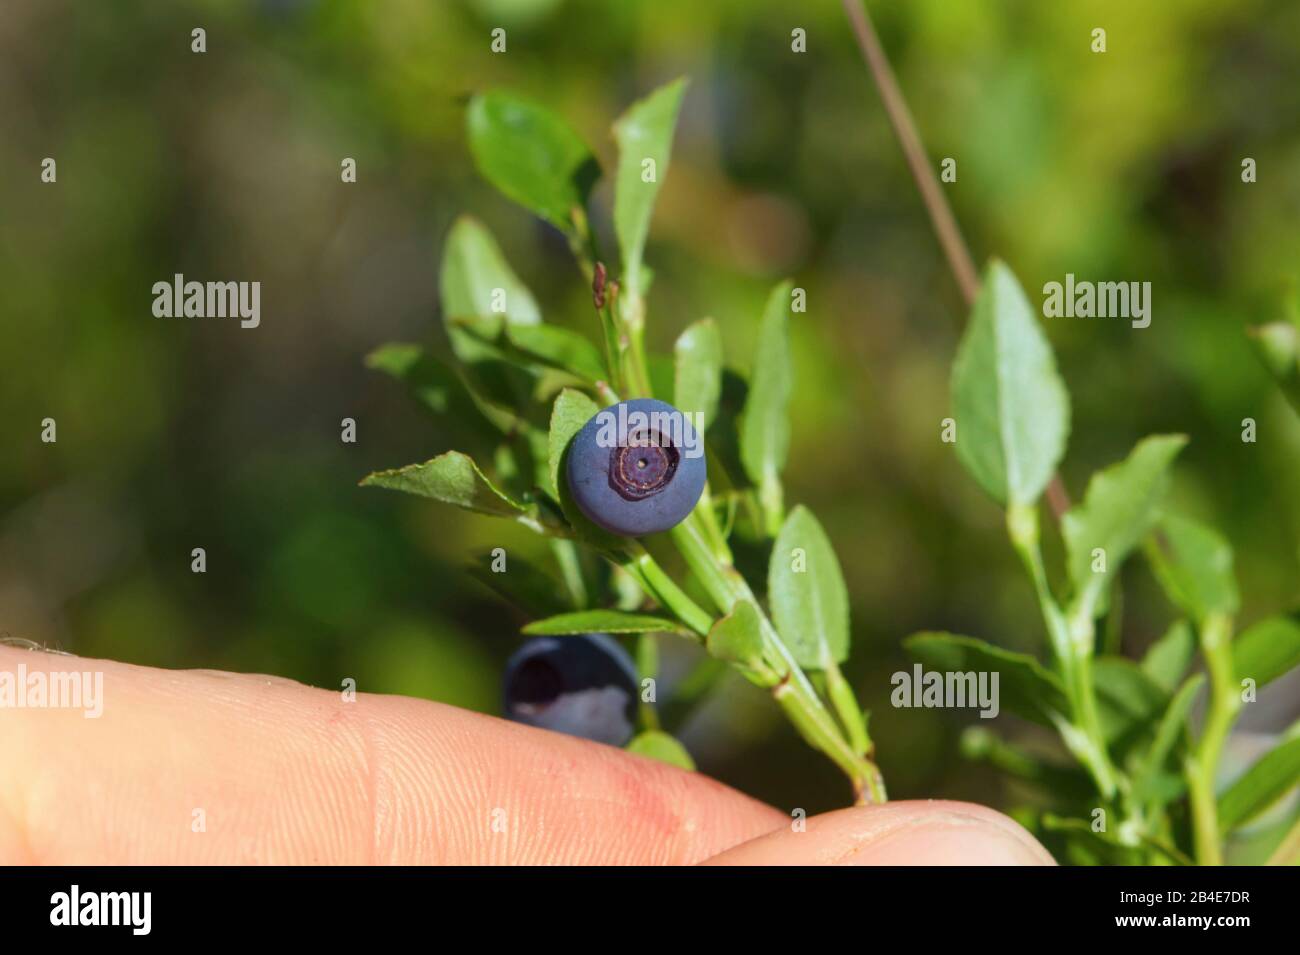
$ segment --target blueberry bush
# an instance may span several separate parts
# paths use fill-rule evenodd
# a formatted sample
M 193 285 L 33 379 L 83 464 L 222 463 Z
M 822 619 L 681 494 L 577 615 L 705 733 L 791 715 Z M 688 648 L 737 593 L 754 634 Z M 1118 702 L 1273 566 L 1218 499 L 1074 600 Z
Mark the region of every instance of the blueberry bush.
M 622 267 L 615 278 L 589 224 L 588 198 L 599 173 L 592 152 L 560 118 L 526 99 L 496 91 L 476 96 L 467 109 L 468 146 L 482 174 L 503 193 L 563 233 L 591 294 L 601 344 L 541 320 L 540 309 L 487 230 L 471 218 L 460 219 L 447 237 L 440 277 L 441 307 L 455 366 L 412 344 L 387 345 L 370 356 L 370 364 L 403 380 L 427 403 L 472 421 L 500 437 L 489 468 L 454 450 L 421 464 L 370 475 L 364 484 L 406 491 L 523 524 L 550 539 L 569 608 L 525 627 L 530 635 L 624 634 L 637 636 L 641 681 L 655 680 L 654 634 L 673 633 L 700 643 L 770 693 L 804 738 L 846 773 L 858 802 L 886 799 L 865 715 L 840 668 L 849 651 L 848 599 L 841 570 L 826 533 L 810 510 L 786 506 L 781 479 L 789 446 L 788 401 L 793 387 L 787 328 L 798 292 L 789 281 L 773 288 L 755 334 L 756 348 L 748 382 L 725 366 L 716 323 L 703 318 L 682 331 L 658 383 L 644 345 L 651 274 L 643 259 L 654 202 L 669 167 L 671 142 L 686 83 L 679 79 L 631 106 L 612 128 L 619 152 L 612 220 Z M 702 424 L 709 480 L 688 512 L 671 511 L 660 535 L 622 536 L 591 520 L 575 500 L 566 465 L 578 435 L 604 407 L 656 397 Z M 687 765 L 685 750 L 659 725 L 653 705 L 640 706 L 641 732 L 628 747 Z M 767 580 L 752 581 L 739 572 L 732 554 L 733 535 L 770 548 Z M 492 584 L 513 592 L 546 579 L 516 563 Z M 668 571 L 665 550 L 676 551 L 686 579 Z M 683 466 L 674 482 L 704 477 L 703 458 L 698 471 Z M 608 572 L 593 568 L 592 555 L 604 560 Z
M 804 739 L 845 773 L 857 803 L 886 799 L 867 717 L 840 668 L 851 649 L 848 599 L 841 569 L 826 532 L 809 508 L 787 505 L 782 482 L 791 434 L 789 325 L 802 291 L 787 280 L 773 288 L 754 327 L 749 377 L 727 367 L 717 325 L 703 318 L 680 331 L 671 356 L 648 355 L 644 341 L 653 274 L 644 261 L 652 210 L 666 173 L 685 82 L 677 80 L 631 106 L 612 128 L 618 151 L 612 215 L 618 266 L 596 238 L 589 199 L 600 172 L 590 148 L 561 119 L 528 99 L 502 92 L 480 93 L 467 106 L 467 138 L 478 169 L 500 192 L 559 231 L 592 293 L 594 340 L 543 320 L 540 307 L 482 224 L 462 217 L 446 237 L 440 275 L 441 308 L 451 358 L 414 344 L 390 344 L 371 354 L 369 365 L 404 382 L 420 401 L 466 430 L 491 437 L 490 460 L 450 450 L 426 462 L 370 475 L 363 484 L 413 493 L 524 526 L 547 538 L 563 591 L 558 603 L 544 570 L 518 563 L 483 578 L 519 606 L 542 610 L 523 632 L 540 638 L 605 633 L 633 640 L 641 695 L 629 749 L 691 768 L 690 756 L 663 725 L 654 702 L 658 634 L 691 639 L 768 691 Z M 915 657 L 937 670 L 998 672 L 1003 709 L 1056 733 L 1056 753 L 1031 752 L 978 727 L 965 734 L 966 752 L 1043 791 L 1048 807 L 1022 820 L 1074 862 L 1217 863 L 1227 834 L 1262 815 L 1300 780 L 1300 726 L 1221 792 L 1216 786 L 1223 747 L 1243 706 L 1260 687 L 1300 664 L 1300 621 L 1282 614 L 1237 631 L 1238 595 L 1230 546 L 1214 529 L 1166 507 L 1164 493 L 1185 436 L 1160 434 L 1140 441 L 1126 459 L 1094 475 L 1081 501 L 1048 508 L 1044 498 L 1066 450 L 1071 399 L 1033 310 L 1011 269 L 995 260 L 984 273 L 951 373 L 951 424 L 957 461 L 1004 512 L 1007 535 L 1041 607 L 1047 647 L 1042 659 L 969 636 L 923 631 L 905 640 Z M 631 537 L 575 501 L 568 466 L 576 437 L 603 408 L 644 399 L 664 401 L 702 421 L 708 478 L 693 508 L 672 514 L 660 533 Z M 1135 555 L 1148 561 L 1173 611 L 1168 631 L 1139 661 L 1120 656 L 1118 574 Z M 1286 384 L 1295 378 L 1297 324 L 1278 323 L 1255 333 L 1265 358 Z M 767 552 L 766 580 L 741 572 L 732 550 L 741 546 Z M 1300 836 L 1295 828 L 1279 840 L 1278 857 L 1294 856 Z

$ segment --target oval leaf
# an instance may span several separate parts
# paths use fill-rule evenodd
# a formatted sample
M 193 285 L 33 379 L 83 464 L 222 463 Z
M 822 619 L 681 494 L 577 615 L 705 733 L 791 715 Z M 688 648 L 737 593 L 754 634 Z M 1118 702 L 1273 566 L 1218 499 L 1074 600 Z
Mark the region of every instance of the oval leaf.
M 1169 705 L 1169 696 L 1139 665 L 1128 659 L 1110 656 L 1100 656 L 1093 661 L 1093 673 L 1102 734 L 1108 744 L 1124 751 L 1146 736 L 1147 731 L 1151 730 Z
M 1289 791 L 1300 784 L 1300 737 L 1282 743 L 1261 758 L 1222 794 L 1218 802 L 1218 816 L 1221 829 L 1227 831 L 1245 824 L 1266 810 Z
M 1061 681 L 1031 656 L 1003 649 L 978 639 L 941 632 L 922 632 L 908 637 L 904 642 L 905 648 L 933 669 L 949 672 L 986 672 L 999 674 L 998 694 L 1000 707 L 1032 721 L 1052 727 L 1069 709 Z M 914 686 L 913 692 L 918 694 L 922 688 Z
M 1138 764 L 1132 776 L 1132 797 L 1135 802 L 1147 802 L 1165 794 L 1159 791 L 1159 782 L 1165 776 L 1163 772 L 1178 743 L 1185 738 L 1192 705 L 1205 679 L 1204 674 L 1195 674 L 1185 682 L 1170 702 L 1157 728 L 1151 745 Z
M 584 336 L 569 329 L 552 325 L 538 324 L 523 326 L 507 326 L 505 333 L 508 342 L 526 356 L 547 366 L 568 372 L 580 378 L 593 383 L 608 377 L 603 358 L 597 348 Z
M 548 573 L 513 554 L 509 558 L 508 571 L 503 573 L 493 571 L 491 567 L 493 560 L 491 553 L 475 554 L 473 560 L 467 564 L 466 569 L 471 576 L 515 607 L 530 615 L 550 615 L 565 612 L 566 604 L 563 585 Z
M 759 327 L 756 351 L 739 435 L 741 460 L 748 478 L 757 486 L 771 532 L 775 531 L 783 508 L 780 475 L 787 459 L 789 439 L 788 407 L 793 383 L 788 334 L 791 282 L 780 283 L 769 295 Z
M 716 414 L 722 386 L 723 357 L 721 336 L 716 323 L 712 318 L 705 318 L 690 325 L 678 338 L 674 347 L 674 405 L 683 412 L 701 414 L 706 429 Z
M 597 609 L 565 613 L 532 622 L 521 629 L 524 634 L 539 636 L 551 636 L 599 633 L 637 634 L 642 633 L 679 633 L 694 636 L 694 632 L 675 621 L 655 616 L 610 610 Z
M 1162 519 L 1148 539 L 1147 553 L 1158 580 L 1170 601 L 1200 622 L 1213 612 L 1231 616 L 1239 609 L 1239 597 L 1233 569 L 1233 552 L 1227 541 L 1211 528 L 1185 517 L 1169 514 Z
M 1173 692 L 1191 664 L 1196 652 L 1197 646 L 1195 634 L 1186 620 L 1180 620 L 1172 624 L 1163 636 L 1150 647 L 1140 664 L 1142 668 L 1153 681 L 1167 692 Z
M 751 601 L 742 600 L 737 602 L 731 613 L 716 622 L 707 635 L 706 645 L 710 655 L 735 666 L 751 681 L 764 686 L 774 686 L 778 680 L 776 673 L 767 665 L 764 655 L 764 644 L 759 612 Z
M 469 510 L 496 516 L 519 517 L 527 512 L 524 506 L 508 497 L 492 484 L 469 456 L 451 450 L 425 463 L 373 473 L 361 481 L 362 486 L 373 486 L 402 491 L 456 505 Z
M 599 528 L 587 518 L 573 501 L 564 474 L 564 460 L 569 446 L 576 434 L 600 409 L 587 395 L 572 389 L 564 389 L 557 397 L 553 406 L 548 437 L 549 457 L 548 464 L 550 491 L 559 503 L 564 516 L 582 540 L 599 549 L 608 552 L 620 549 L 625 544 L 624 540 Z
M 1292 615 L 1271 617 L 1256 623 L 1245 630 L 1234 641 L 1232 647 L 1234 666 L 1239 680 L 1253 679 L 1257 686 L 1262 686 L 1285 673 L 1300 663 L 1300 624 Z
M 801 505 L 793 510 L 783 524 L 774 544 L 769 563 L 768 596 L 776 629 L 803 668 L 822 669 L 847 658 L 849 647 L 849 610 L 847 590 L 839 563 L 829 539 L 811 511 Z
M 502 315 L 507 323 L 514 325 L 535 325 L 541 321 L 540 311 L 531 293 L 510 267 L 494 237 L 481 223 L 471 217 L 462 216 L 454 223 L 445 240 L 439 279 L 441 308 L 445 322 Z
M 1105 596 L 1126 557 L 1145 536 L 1155 520 L 1168 483 L 1168 471 L 1173 459 L 1185 445 L 1187 439 L 1182 435 L 1151 436 L 1138 443 L 1128 458 L 1093 475 L 1082 503 L 1067 513 L 1062 521 L 1070 577 L 1074 586 L 1074 605 L 1079 614 L 1094 618 L 1105 606 Z
M 645 284 L 642 279 L 642 258 L 656 197 L 667 172 L 676 121 L 686 83 L 686 79 L 679 79 L 660 88 L 631 106 L 614 125 L 614 134 L 619 150 L 613 220 L 623 261 L 626 289 L 629 299 L 635 301 L 644 294 Z
M 548 440 L 549 452 L 550 489 L 559 501 L 558 491 L 561 484 L 561 471 L 563 456 L 573 438 L 589 420 L 597 414 L 600 409 L 587 395 L 572 389 L 565 389 L 557 397 L 553 407 Z
M 469 144 L 480 173 L 505 195 L 567 233 L 574 233 L 573 212 L 582 208 L 599 171 L 596 162 L 586 144 L 563 120 L 542 106 L 512 94 L 491 92 L 475 96 L 468 107 L 467 122 Z
M 657 730 L 648 730 L 637 735 L 626 746 L 626 751 L 663 762 L 688 771 L 694 771 L 696 767 L 689 753 L 679 741 L 667 733 Z
M 957 429 L 957 456 L 979 485 L 1001 504 L 1031 504 L 1040 497 L 1064 452 L 1069 426 L 1069 397 L 1057 370 L 1053 354 L 1031 307 L 1012 271 L 996 259 L 988 268 L 954 363 L 951 386 Z

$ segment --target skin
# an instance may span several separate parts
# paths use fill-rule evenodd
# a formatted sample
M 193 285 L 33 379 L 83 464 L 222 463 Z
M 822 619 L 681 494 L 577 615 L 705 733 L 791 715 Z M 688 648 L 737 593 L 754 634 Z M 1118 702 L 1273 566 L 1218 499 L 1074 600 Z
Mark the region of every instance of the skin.
M 81 709 L 0 708 L 0 864 L 695 864 L 1052 864 L 1049 855 L 1012 820 L 982 806 L 924 800 L 842 810 L 807 819 L 805 831 L 795 832 L 789 816 L 707 778 L 604 746 L 421 700 L 358 693 L 354 702 L 344 702 L 340 692 L 311 688 L 282 678 L 206 671 L 167 671 L 0 646 L 0 670 L 103 672 L 103 715 L 88 720 Z

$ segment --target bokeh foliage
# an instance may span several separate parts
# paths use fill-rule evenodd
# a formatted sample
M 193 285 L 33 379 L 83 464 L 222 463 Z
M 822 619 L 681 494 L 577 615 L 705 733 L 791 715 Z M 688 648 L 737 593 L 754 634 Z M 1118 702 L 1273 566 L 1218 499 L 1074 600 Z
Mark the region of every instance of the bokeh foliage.
M 384 340 L 440 341 L 436 267 L 447 231 L 465 209 L 485 220 L 550 321 L 593 334 L 589 295 L 558 233 L 519 215 L 476 174 L 464 135 L 467 96 L 491 87 L 526 91 L 568 118 L 613 169 L 608 117 L 675 75 L 692 78 L 650 241 L 649 346 L 663 353 L 686 324 L 711 314 L 743 367 L 771 283 L 790 273 L 810 298 L 790 337 L 796 370 L 787 489 L 827 526 L 849 582 L 855 645 L 849 677 L 865 699 L 892 796 L 953 795 L 1011 807 L 1022 795 L 956 755 L 961 721 L 937 711 L 891 709 L 889 674 L 912 664 L 899 640 L 923 628 L 984 634 L 1005 647 L 1041 650 L 1036 609 L 992 507 L 939 440 L 949 370 L 965 314 L 836 4 L 448 0 L 101 3 L 9 0 L 0 21 L 0 449 L 0 632 L 139 663 L 271 671 L 329 687 L 352 675 L 363 690 L 410 693 L 495 712 L 498 665 L 516 644 L 519 621 L 461 568 L 495 545 L 526 555 L 543 546 L 525 531 L 355 486 L 366 472 L 457 447 L 457 434 L 415 408 L 361 359 Z M 1151 432 L 1188 434 L 1170 495 L 1179 510 L 1217 526 L 1234 545 L 1243 624 L 1296 602 L 1300 555 L 1300 424 L 1253 353 L 1243 326 L 1279 317 L 1282 287 L 1300 268 L 1300 93 L 1290 68 L 1300 53 L 1300 7 L 1280 1 L 1057 4 L 920 1 L 872 7 L 933 158 L 957 157 L 959 182 L 945 187 L 978 259 L 996 254 L 1012 265 L 1029 294 L 1062 277 L 1153 282 L 1153 325 L 1062 318 L 1044 322 L 1073 402 L 1066 485 L 1079 497 L 1086 477 Z M 689 743 L 702 769 L 779 804 L 819 809 L 841 800 L 839 781 L 739 680 L 699 711 Z M 262 327 L 152 317 L 150 286 L 174 275 L 262 281 Z M 1169 609 L 1146 568 L 1136 563 L 1123 578 L 1125 627 L 1135 656 L 1158 637 Z M 1295 718 L 1295 686 L 1274 685 L 1243 725 L 1273 733 Z M 596 224 L 612 247 L 611 196 L 603 190 Z M 339 183 L 341 157 L 357 158 L 358 183 Z M 358 420 L 358 444 L 339 442 L 339 419 Z M 58 159 L 58 185 L 38 181 L 43 157 Z M 189 30 L 206 27 L 209 53 L 190 53 Z M 207 548 L 208 574 L 190 574 L 189 551 Z M 508 53 L 489 52 L 492 27 L 508 28 Z M 1108 29 L 1108 53 L 1088 51 L 1092 27 Z M 42 418 L 58 420 L 58 444 L 38 441 Z M 790 52 L 792 27 L 808 30 L 808 54 Z M 1239 181 L 1244 156 L 1258 161 L 1259 183 Z M 1240 441 L 1245 417 L 1258 421 L 1257 443 Z

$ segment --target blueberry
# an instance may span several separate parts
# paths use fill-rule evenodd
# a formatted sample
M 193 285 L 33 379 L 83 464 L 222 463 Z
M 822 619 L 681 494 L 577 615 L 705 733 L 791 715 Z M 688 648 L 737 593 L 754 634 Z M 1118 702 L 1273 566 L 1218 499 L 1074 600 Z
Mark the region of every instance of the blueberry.
M 621 747 L 633 736 L 638 686 L 634 664 L 628 653 L 607 634 L 595 633 L 571 636 L 534 638 L 514 653 L 507 663 L 503 683 L 505 714 L 509 719 L 534 726 Z
M 702 492 L 707 478 L 703 442 L 687 414 L 660 400 L 634 399 L 607 407 L 587 422 L 574 438 L 568 455 L 566 478 L 574 502 L 591 521 L 611 533 L 632 538 L 671 529 L 692 511 Z

